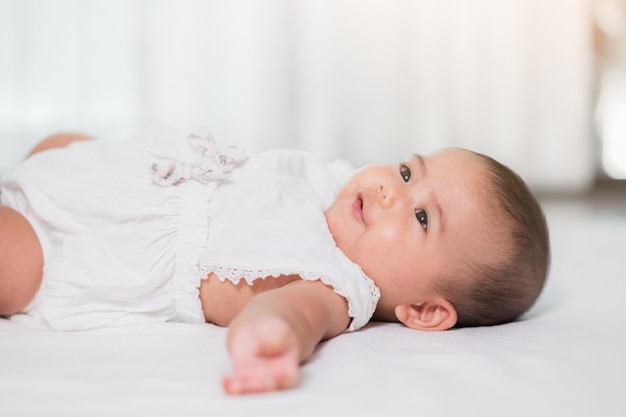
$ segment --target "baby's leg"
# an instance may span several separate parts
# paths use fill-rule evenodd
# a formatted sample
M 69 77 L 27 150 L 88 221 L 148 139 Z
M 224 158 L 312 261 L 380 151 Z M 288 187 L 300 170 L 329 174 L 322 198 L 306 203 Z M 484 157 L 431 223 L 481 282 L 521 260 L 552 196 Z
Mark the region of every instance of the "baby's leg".
M 0 206 L 0 315 L 9 315 L 22 311 L 33 298 L 38 289 L 41 282 L 43 270 L 43 252 L 39 241 L 33 229 L 25 217 L 16 211 L 6 206 Z
M 73 142 L 90 139 L 90 137 L 82 134 L 74 133 L 62 133 L 49 136 L 35 146 L 30 152 L 28 156 L 47 150 L 66 146 Z
M 0 206 L 0 315 L 9 315 L 22 311 L 34 297 L 40 285 L 43 272 L 43 252 L 39 241 L 33 229 L 25 217 L 11 208 L 4 206 Z M 47 150 L 66 146 L 73 142 L 90 139 L 87 135 L 72 133 L 62 133 L 47 137 L 32 149 L 28 156 Z

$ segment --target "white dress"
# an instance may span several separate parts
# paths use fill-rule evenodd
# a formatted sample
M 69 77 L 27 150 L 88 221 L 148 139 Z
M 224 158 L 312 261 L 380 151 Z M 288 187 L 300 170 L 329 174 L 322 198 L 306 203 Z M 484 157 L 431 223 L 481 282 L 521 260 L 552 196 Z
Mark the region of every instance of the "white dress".
M 15 208 L 28 218 L 40 239 L 44 254 L 44 279 L 35 299 L 17 319 L 37 322 L 59 330 L 79 330 L 97 327 L 168 321 L 205 322 L 198 292 L 200 281 L 211 271 L 220 279 L 236 283 L 243 279 L 252 285 L 255 279 L 295 273 L 305 280 L 321 280 L 347 299 L 351 318 L 350 331 L 367 324 L 373 314 L 379 297 L 378 287 L 336 247 L 323 215 L 351 171 L 346 165 L 321 163 L 306 153 L 288 150 L 269 151 L 246 158 L 237 148 L 217 149 L 206 131 L 201 131 L 188 138 L 167 128 L 150 128 L 129 142 L 99 141 L 75 142 L 68 147 L 35 154 L 2 179 L 0 197 L 2 204 Z

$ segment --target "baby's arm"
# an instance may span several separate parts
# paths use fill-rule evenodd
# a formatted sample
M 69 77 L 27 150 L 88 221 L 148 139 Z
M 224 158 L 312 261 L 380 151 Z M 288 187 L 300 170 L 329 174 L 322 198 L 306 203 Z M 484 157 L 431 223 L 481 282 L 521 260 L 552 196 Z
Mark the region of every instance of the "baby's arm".
M 347 302 L 330 288 L 318 281 L 297 280 L 282 287 L 264 292 L 254 297 L 230 324 L 228 334 L 228 349 L 233 362 L 233 374 L 223 378 L 224 389 L 231 394 L 239 394 L 269 391 L 293 387 L 298 383 L 300 372 L 300 363 L 310 356 L 319 342 L 342 333 L 349 324 L 349 320 Z

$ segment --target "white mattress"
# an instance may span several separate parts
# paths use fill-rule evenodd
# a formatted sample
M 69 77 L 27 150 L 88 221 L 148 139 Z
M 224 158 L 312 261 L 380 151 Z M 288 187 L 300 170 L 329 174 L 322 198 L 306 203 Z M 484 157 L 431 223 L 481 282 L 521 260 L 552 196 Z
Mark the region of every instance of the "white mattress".
M 339 415 L 356 416 L 391 415 L 395 412 L 411 412 L 416 415 L 461 416 L 626 416 L 626 217 L 588 211 L 584 206 L 571 208 L 547 207 L 553 246 L 552 278 L 538 303 L 522 321 L 500 326 L 433 333 L 416 332 L 393 324 L 372 324 L 354 334 L 346 334 L 323 344 L 304 368 L 301 386 L 290 391 L 242 397 L 229 397 L 221 391 L 220 376 L 229 371 L 224 329 L 212 325 L 164 324 L 71 333 L 58 333 L 0 319 L 0 416 L 240 416 L 308 416 Z

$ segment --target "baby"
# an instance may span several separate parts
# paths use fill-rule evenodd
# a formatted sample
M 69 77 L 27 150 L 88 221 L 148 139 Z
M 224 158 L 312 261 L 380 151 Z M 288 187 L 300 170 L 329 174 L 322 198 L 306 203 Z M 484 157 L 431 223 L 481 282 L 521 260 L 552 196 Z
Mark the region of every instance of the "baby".
M 433 331 L 465 326 L 492 325 L 514 321 L 534 303 L 545 282 L 550 259 L 548 231 L 542 210 L 524 182 L 509 169 L 489 157 L 462 149 L 447 149 L 424 156 L 417 154 L 398 164 L 365 167 L 355 172 L 343 163 L 324 164 L 301 152 L 284 150 L 266 152 L 246 158 L 238 148 L 218 149 L 205 131 L 186 138 L 166 129 L 151 129 L 129 142 L 90 140 L 81 135 L 63 134 L 44 139 L 24 162 L 2 179 L 0 215 L 0 315 L 15 315 L 62 331 L 163 321 L 209 322 L 228 327 L 227 345 L 233 364 L 232 374 L 223 378 L 223 388 L 230 394 L 271 391 L 296 386 L 301 364 L 310 356 L 319 342 L 361 327 L 371 320 L 402 323 L 412 329 Z

